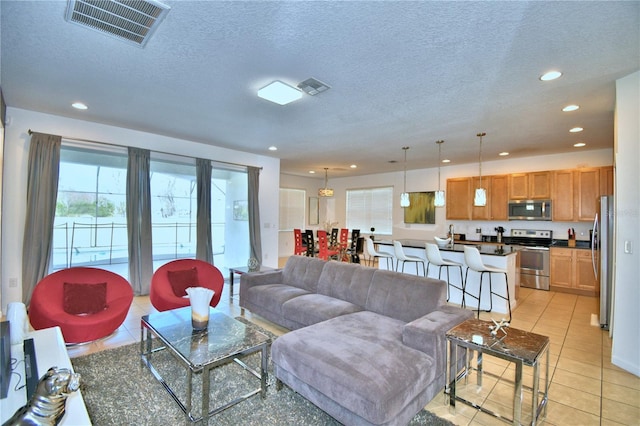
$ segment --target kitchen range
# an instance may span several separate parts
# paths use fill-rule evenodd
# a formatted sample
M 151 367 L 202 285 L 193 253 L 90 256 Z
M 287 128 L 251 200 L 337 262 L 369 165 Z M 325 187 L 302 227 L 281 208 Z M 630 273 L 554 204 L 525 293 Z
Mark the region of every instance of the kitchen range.
M 510 237 L 504 237 L 504 242 L 518 251 L 518 260 L 519 268 L 520 286 L 530 288 L 545 290 L 549 290 L 550 276 L 550 253 L 549 248 L 553 242 L 551 230 L 512 229 Z

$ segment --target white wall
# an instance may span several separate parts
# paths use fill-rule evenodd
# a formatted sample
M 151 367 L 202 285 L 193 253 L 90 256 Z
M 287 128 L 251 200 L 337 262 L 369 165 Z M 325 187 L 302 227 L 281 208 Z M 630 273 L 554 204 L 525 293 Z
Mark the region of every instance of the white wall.
M 280 173 L 280 164 L 279 159 L 148 133 L 14 108 L 7 108 L 7 115 L 11 124 L 5 128 L 4 166 L 2 220 L 2 268 L 1 287 L 3 308 L 8 302 L 21 301 L 22 246 L 26 205 L 26 184 L 29 141 L 28 129 L 39 132 L 59 135 L 69 137 L 148 149 L 162 152 L 179 154 L 258 167 L 262 167 L 260 178 L 260 215 L 262 223 L 262 239 L 263 265 L 277 267 L 278 196 Z M 17 282 L 17 286 L 10 287 L 9 280 Z
M 640 377 L 640 262 L 638 262 L 640 250 L 640 192 L 638 188 L 640 173 L 638 166 L 640 162 L 640 71 L 616 81 L 616 101 L 615 192 L 616 196 L 615 203 L 616 239 L 614 243 L 615 251 L 615 287 L 614 294 L 612 363 Z M 632 245 L 633 253 L 624 253 L 625 241 Z

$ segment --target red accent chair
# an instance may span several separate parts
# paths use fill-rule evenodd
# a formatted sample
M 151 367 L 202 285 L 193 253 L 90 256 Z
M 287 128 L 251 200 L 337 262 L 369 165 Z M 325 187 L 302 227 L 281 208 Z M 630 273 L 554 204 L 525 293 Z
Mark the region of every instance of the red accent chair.
M 150 300 L 155 309 L 159 311 L 164 311 L 183 307 L 190 306 L 190 302 L 188 297 L 180 297 L 175 294 L 169 278 L 169 273 L 189 270 L 194 267 L 197 272 L 197 282 L 195 286 L 208 288 L 214 291 L 214 295 L 209 305 L 214 307 L 219 303 L 224 283 L 224 279 L 222 274 L 218 268 L 207 262 L 195 259 L 179 259 L 167 263 L 159 267 L 153 274 L 150 289 Z
M 300 229 L 294 229 L 294 241 L 295 245 L 294 250 L 294 255 L 306 255 L 307 251 L 307 247 L 303 244 L 302 233 Z
M 36 330 L 59 326 L 66 344 L 75 344 L 93 341 L 108 336 L 120 327 L 126 318 L 133 299 L 133 291 L 129 282 L 121 276 L 113 272 L 97 268 L 87 267 L 73 267 L 52 273 L 40 280 L 34 289 L 29 306 L 29 319 L 32 326 Z M 64 310 L 65 298 L 65 283 L 84 284 L 97 284 L 106 283 L 106 308 L 96 313 L 79 315 L 69 314 Z
M 348 239 L 349 237 L 349 230 L 345 228 L 341 228 L 340 233 L 339 239 L 339 243 L 343 250 L 344 250 L 348 249 L 349 245 Z

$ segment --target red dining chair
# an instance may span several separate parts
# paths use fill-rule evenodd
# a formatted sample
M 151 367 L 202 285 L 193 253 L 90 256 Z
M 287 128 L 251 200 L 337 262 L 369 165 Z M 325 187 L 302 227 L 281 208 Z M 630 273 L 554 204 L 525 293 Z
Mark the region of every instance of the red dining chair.
M 326 261 L 330 258 L 337 258 L 340 252 L 339 250 L 329 249 L 327 235 L 326 231 L 322 230 L 317 230 L 318 240 L 318 253 L 317 257 Z
M 294 255 L 306 255 L 307 251 L 307 247 L 303 244 L 302 233 L 300 229 L 294 229 L 294 241 L 295 245 L 294 250 Z
M 340 231 L 340 236 L 339 243 L 343 250 L 346 250 L 349 246 L 348 240 L 349 236 L 349 230 L 343 227 Z

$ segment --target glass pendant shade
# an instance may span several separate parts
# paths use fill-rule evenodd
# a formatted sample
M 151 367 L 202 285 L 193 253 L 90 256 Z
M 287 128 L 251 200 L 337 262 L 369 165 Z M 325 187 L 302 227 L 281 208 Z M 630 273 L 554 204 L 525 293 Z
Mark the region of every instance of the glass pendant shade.
M 334 195 L 334 190 L 328 187 L 328 173 L 327 175 L 328 168 L 325 168 L 325 182 L 324 187 L 319 189 L 318 192 L 318 196 L 321 197 L 333 197 Z
M 409 194 L 406 192 L 401 193 L 400 202 L 401 207 L 409 207 L 410 205 Z
M 483 188 L 477 188 L 475 191 L 474 202 L 474 206 L 486 206 L 487 202 L 486 190 Z
M 439 140 L 435 142 L 438 146 L 439 151 L 438 160 L 438 189 L 439 190 L 435 191 L 434 204 L 435 207 L 443 207 L 445 204 L 445 191 L 440 189 L 441 175 L 441 146 L 444 140 Z
M 443 207 L 445 204 L 445 193 L 443 190 L 439 190 L 435 192 L 434 205 L 436 207 Z

